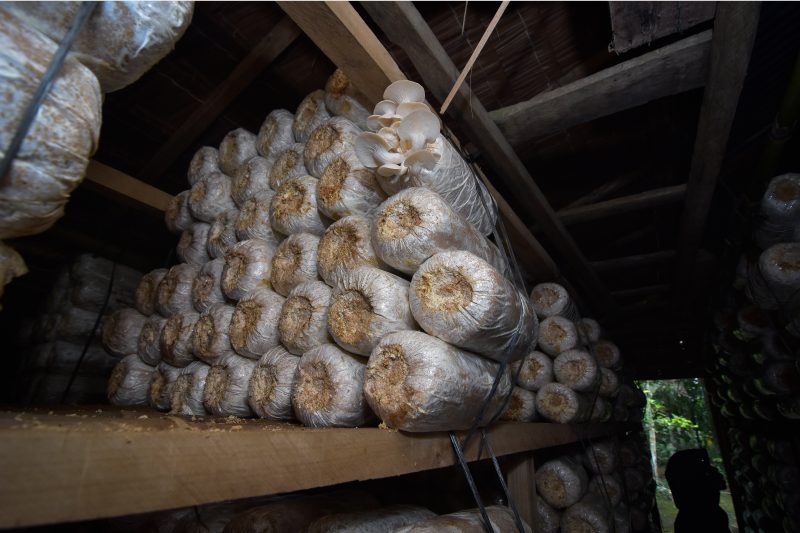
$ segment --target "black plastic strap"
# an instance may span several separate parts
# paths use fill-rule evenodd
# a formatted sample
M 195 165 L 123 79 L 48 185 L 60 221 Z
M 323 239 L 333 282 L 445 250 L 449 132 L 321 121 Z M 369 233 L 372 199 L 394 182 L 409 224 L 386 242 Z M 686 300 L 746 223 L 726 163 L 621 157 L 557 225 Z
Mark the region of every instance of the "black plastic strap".
M 516 525 L 520 533 L 525 533 L 525 529 L 524 524 L 520 516 L 504 478 L 498 461 L 489 441 L 489 439 L 485 429 L 481 429 L 481 443 L 482 447 L 485 445 L 490 458 L 493 464 L 496 475 L 504 493 L 509 506 L 512 511 Z
M 454 432 L 450 432 L 450 439 L 459 464 L 463 471 L 473 497 L 479 509 L 485 530 L 489 533 L 494 533 L 488 514 L 480 496 L 475 482 L 463 453 L 463 450 L 457 437 Z
M 105 296 L 104 301 L 98 314 L 90 334 L 87 338 L 80 356 L 74 367 L 61 398 L 60 403 L 64 403 L 75 380 L 79 371 L 80 367 L 91 344 L 96 336 L 97 331 L 107 308 L 110 298 L 112 292 L 113 284 L 115 280 L 116 262 L 112 262 L 112 267 Z
M 97 5 L 97 2 L 83 2 L 72 20 L 69 28 L 52 58 L 30 102 L 25 110 L 0 164 L 0 183 L 6 184 L 8 174 L 25 138 L 54 82 L 57 75 L 67 55 L 79 32 Z

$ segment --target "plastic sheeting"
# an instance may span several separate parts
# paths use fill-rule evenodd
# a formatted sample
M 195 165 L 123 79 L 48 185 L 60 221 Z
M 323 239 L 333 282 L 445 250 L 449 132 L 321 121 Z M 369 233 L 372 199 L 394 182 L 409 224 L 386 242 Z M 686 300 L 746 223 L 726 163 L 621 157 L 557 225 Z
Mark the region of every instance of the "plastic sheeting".
M 251 291 L 237 303 L 231 319 L 229 334 L 232 347 L 240 355 L 253 359 L 259 359 L 264 353 L 280 344 L 278 325 L 280 315 L 285 299 L 268 288 L 258 288 Z
M 305 165 L 310 175 L 319 179 L 331 161 L 345 153 L 352 153 L 355 140 L 362 130 L 348 119 L 336 116 L 329 119 L 313 130 L 305 144 L 303 156 Z
M 109 315 L 105 321 L 102 332 L 102 342 L 107 351 L 111 354 L 118 357 L 124 357 L 130 354 L 136 354 L 138 346 L 138 339 L 147 317 L 134 309 L 130 308 L 123 308 Z
M 294 355 L 278 344 L 265 352 L 258 362 L 253 372 L 250 380 L 248 401 L 254 413 L 261 418 L 273 420 L 290 420 L 294 418 L 293 408 L 291 400 L 300 357 Z
M 377 182 L 374 171 L 363 166 L 352 151 L 346 151 L 331 160 L 320 177 L 317 194 L 318 209 L 325 215 L 333 220 L 337 220 L 348 215 L 371 215 L 386 198 L 386 195 Z
M 292 178 L 284 182 L 277 190 L 270 204 L 269 214 L 271 225 L 274 231 L 287 236 L 296 233 L 309 233 L 320 236 L 331 222 L 317 210 L 317 179 L 307 175 Z
M 332 293 L 328 319 L 328 330 L 338 345 L 350 352 L 366 356 L 370 354 L 383 336 L 394 331 L 414 330 L 418 327 L 411 313 L 408 301 L 409 282 L 388 272 L 369 266 L 361 266 L 340 276 Z
M 357 215 L 351 215 L 336 221 L 327 228 L 320 239 L 318 247 L 317 262 L 318 272 L 324 281 L 333 287 L 340 276 L 362 265 L 374 266 L 386 270 L 390 268 L 376 255 L 371 242 L 371 223 L 368 218 Z
M 71 193 L 82 181 L 90 158 L 96 149 L 100 131 L 102 98 L 97 80 L 91 72 L 73 58 L 67 57 L 55 78 L 0 188 L 0 240 L 39 233 L 51 227 L 63 214 L 64 207 Z M 11 142 L 25 110 L 41 80 L 57 47 L 56 43 L 41 33 L 15 19 L 7 10 L 11 7 L 17 12 L 25 9 L 25 2 L 10 6 L 4 2 L 0 7 L 0 82 L 2 101 L 0 117 L 0 159 Z M 45 4 L 27 4 L 34 9 Z
M 450 207 L 447 202 L 434 192 L 425 188 L 410 188 L 397 193 L 381 204 L 375 214 L 372 232 L 372 244 L 379 257 L 387 264 L 407 274 L 413 274 L 423 262 L 436 253 L 448 250 L 462 250 L 471 252 L 501 271 L 505 271 L 505 261 L 497 247 L 477 231 Z
M 368 363 L 364 390 L 369 404 L 378 416 L 390 427 L 404 431 L 419 432 L 462 430 L 470 428 L 478 417 L 482 405 L 487 397 L 499 368 L 498 364 L 456 348 L 434 337 L 418 331 L 400 331 L 385 335 L 371 353 Z M 496 393 L 489 403 L 479 424 L 486 425 L 500 408 L 504 399 L 511 391 L 512 385 L 508 370 L 501 377 Z
M 278 324 L 279 334 L 281 343 L 293 354 L 302 355 L 309 350 L 320 345 L 332 342 L 327 327 L 331 290 L 324 282 L 317 281 L 301 283 L 291 291 L 282 308 Z
M 303 354 L 297 368 L 297 375 L 292 400 L 295 415 L 307 427 L 359 427 L 373 417 L 364 397 L 364 383 L 365 365 L 363 360 L 342 350 L 333 344 L 323 344 L 312 349 Z
M 536 343 L 538 331 L 538 320 L 527 297 L 515 288 L 513 284 L 484 260 L 468 252 L 462 251 L 450 251 L 436 254 L 420 266 L 412 278 L 409 299 L 414 318 L 426 332 L 457 346 L 501 362 L 510 362 L 524 357 Z
M 225 256 L 225 265 L 222 275 L 221 287 L 225 295 L 232 300 L 239 300 L 252 290 L 260 287 L 271 288 L 271 264 L 274 247 L 265 241 L 258 239 L 250 239 L 238 243 L 230 248 Z
M 109 379 L 107 393 L 109 401 L 115 405 L 124 406 L 147 405 L 150 382 L 155 371 L 155 367 L 146 364 L 134 353 L 123 358 L 115 367 Z

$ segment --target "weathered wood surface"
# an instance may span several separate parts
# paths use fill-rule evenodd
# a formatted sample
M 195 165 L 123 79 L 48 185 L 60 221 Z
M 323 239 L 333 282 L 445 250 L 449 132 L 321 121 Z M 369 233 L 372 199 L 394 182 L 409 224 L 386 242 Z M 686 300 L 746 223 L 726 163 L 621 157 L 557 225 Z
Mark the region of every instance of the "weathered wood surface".
M 680 201 L 686 194 L 687 186 L 682 184 L 652 190 L 579 207 L 565 209 L 558 212 L 559 219 L 566 225 L 595 220 L 602 218 L 627 212 L 659 206 Z
M 455 459 L 447 433 L 409 434 L 376 428 L 344 429 L 310 429 L 290 424 L 232 418 L 192 418 L 162 415 L 148 410 L 125 410 L 104 406 L 72 410 L 8 411 L 0 413 L 0 472 L 0 527 L 9 528 L 117 516 L 318 487 L 359 480 L 380 478 L 454 465 Z M 613 424 L 573 426 L 542 423 L 499 423 L 488 431 L 496 455 L 507 455 L 614 433 L 618 428 Z M 476 459 L 479 439 L 473 439 L 465 453 L 470 462 Z
M 163 213 L 166 209 L 171 199 L 172 195 L 139 180 L 114 168 L 91 159 L 88 167 L 85 179 L 89 186 L 95 187 L 131 202 L 138 206 L 148 208 Z
M 650 101 L 691 90 L 704 85 L 707 76 L 712 37 L 709 30 L 619 64 L 556 89 L 538 95 L 526 101 L 492 111 L 490 115 L 511 144 L 518 147 L 533 139 L 605 116 L 645 104 Z
M 626 2 L 622 1 L 610 1 L 609 5 L 612 34 L 612 50 L 618 54 L 649 44 L 662 37 L 682 32 L 714 17 L 716 2 L 672 1 L 655 2 L 649 1 Z

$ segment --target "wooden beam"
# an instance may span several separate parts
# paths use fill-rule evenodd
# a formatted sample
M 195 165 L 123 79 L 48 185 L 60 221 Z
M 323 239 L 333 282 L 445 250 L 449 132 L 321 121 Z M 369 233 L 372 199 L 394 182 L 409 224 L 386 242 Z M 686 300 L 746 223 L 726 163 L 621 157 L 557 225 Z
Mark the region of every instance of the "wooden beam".
M 409 434 L 377 428 L 335 428 L 315 429 L 268 421 L 206 417 L 200 419 L 163 415 L 151 410 L 103 408 L 72 408 L 61 411 L 9 411 L 0 413 L 0 440 L 3 444 L 0 467 L 0 528 L 11 528 L 132 514 L 256 496 L 276 494 L 360 480 L 383 478 L 456 464 L 448 433 Z M 541 423 L 498 423 L 487 430 L 498 457 L 615 433 L 620 427 L 613 424 L 564 425 Z M 469 462 L 476 459 L 480 439 L 473 439 L 465 454 Z
M 673 250 L 666 250 L 645 254 L 634 255 L 592 262 L 590 263 L 595 270 L 599 272 L 628 269 L 657 264 L 668 261 L 674 258 L 677 253 Z
M 92 159 L 89 164 L 85 178 L 89 185 L 110 193 L 140 206 L 163 213 L 167 208 L 173 196 L 118 170 Z
M 383 99 L 382 95 L 388 84 L 406 77 L 389 53 L 355 10 L 349 2 L 326 1 L 328 2 L 277 2 L 280 6 L 306 34 L 347 76 L 360 91 L 375 104 Z
M 291 2 L 279 2 L 280 6 L 306 33 L 312 40 L 353 82 L 364 94 L 374 102 L 381 100 L 385 87 L 395 81 L 406 77 L 377 38 L 348 2 L 319 2 L 313 3 Z M 560 275 L 555 263 L 506 201 L 482 174 L 483 179 L 497 203 L 519 261 L 533 278 L 541 281 L 556 280 Z
M 735 116 L 740 93 L 744 83 L 758 26 L 760 4 L 755 2 L 718 2 L 711 54 L 710 68 L 699 118 L 681 225 L 676 274 L 675 305 L 685 305 L 689 301 L 682 297 L 689 286 L 697 254 L 702 242 L 709 209 L 724 158 L 729 135 Z
M 668 284 L 660 284 L 658 285 L 654 285 L 616 291 L 612 291 L 612 296 L 616 298 L 633 298 L 642 296 L 646 296 L 668 292 L 672 289 L 672 286 Z
M 680 201 L 686 193 L 687 186 L 683 184 L 653 190 L 605 201 L 594 204 L 559 211 L 558 215 L 562 222 L 567 225 L 595 220 L 614 215 L 663 205 Z
M 288 17 L 284 17 L 261 40 L 234 69 L 224 81 L 216 87 L 206 100 L 180 126 L 161 147 L 140 172 L 139 175 L 153 182 L 162 176 L 180 156 L 228 107 L 235 98 L 252 83 L 254 79 L 301 35 L 301 31 Z
M 609 68 L 562 87 L 538 95 L 529 100 L 493 111 L 489 114 L 512 145 L 518 146 L 533 139 L 605 116 L 629 109 L 666 96 L 682 93 L 702 86 L 706 78 L 711 44 L 711 31 L 706 31 Z
M 595 203 L 604 200 L 619 190 L 633 183 L 637 178 L 641 176 L 641 172 L 632 172 L 606 182 L 584 195 L 571 202 L 557 212 L 559 212 L 569 208 L 578 207 Z
M 613 34 L 611 49 L 618 54 L 644 45 L 648 45 L 653 41 L 666 36 L 682 32 L 696 25 L 714 18 L 715 2 L 701 1 L 661 1 L 657 2 L 649 1 L 632 2 L 610 1 L 609 5 L 612 33 Z
M 449 108 L 448 115 L 466 125 L 467 134 L 490 165 L 492 178 L 503 182 L 507 189 L 514 192 L 517 203 L 537 221 L 557 252 L 562 268 L 570 279 L 583 291 L 587 299 L 601 315 L 613 310 L 614 304 L 607 289 L 603 285 L 531 176 L 478 99 L 472 94 L 468 85 L 462 85 Z M 458 70 L 416 8 L 409 2 L 362 2 L 362 6 L 383 31 L 387 37 L 404 50 L 425 82 L 426 88 L 440 101 L 446 97 L 458 76 Z

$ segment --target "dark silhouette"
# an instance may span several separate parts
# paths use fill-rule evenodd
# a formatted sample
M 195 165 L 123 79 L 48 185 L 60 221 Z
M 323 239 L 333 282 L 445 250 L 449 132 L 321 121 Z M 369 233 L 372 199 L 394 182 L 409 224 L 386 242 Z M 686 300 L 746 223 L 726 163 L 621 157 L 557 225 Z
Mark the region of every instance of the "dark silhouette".
M 678 513 L 674 526 L 675 533 L 730 533 L 728 526 L 728 516 L 719 505 L 720 491 L 726 488 L 724 479 L 717 469 L 712 465 L 706 449 L 688 449 L 679 451 L 672 455 L 668 461 L 665 473 Z

